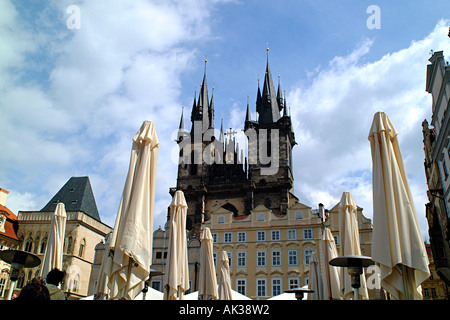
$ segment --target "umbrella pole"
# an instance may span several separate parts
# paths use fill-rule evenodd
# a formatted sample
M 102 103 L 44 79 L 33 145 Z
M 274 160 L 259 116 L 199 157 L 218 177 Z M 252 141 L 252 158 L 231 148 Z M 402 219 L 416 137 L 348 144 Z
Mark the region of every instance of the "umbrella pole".
M 354 300 L 359 300 L 359 288 L 355 288 L 354 291 Z
M 408 274 L 408 267 L 404 265 L 402 265 L 402 272 L 403 284 L 405 292 L 405 299 L 408 300 L 414 300 L 411 291 L 409 287 Z

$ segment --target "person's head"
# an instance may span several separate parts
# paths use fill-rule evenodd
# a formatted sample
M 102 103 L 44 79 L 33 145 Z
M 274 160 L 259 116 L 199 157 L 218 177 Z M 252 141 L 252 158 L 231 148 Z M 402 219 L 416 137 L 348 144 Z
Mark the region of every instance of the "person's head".
M 58 286 L 60 282 L 64 279 L 65 275 L 65 272 L 60 270 L 56 268 L 54 269 L 53 269 L 47 274 L 46 281 L 48 284 L 52 284 Z
M 49 291 L 46 286 L 43 285 L 39 283 L 33 282 L 31 282 L 24 286 L 16 300 L 25 301 L 38 300 L 42 301 L 43 300 L 50 300 L 50 296 Z

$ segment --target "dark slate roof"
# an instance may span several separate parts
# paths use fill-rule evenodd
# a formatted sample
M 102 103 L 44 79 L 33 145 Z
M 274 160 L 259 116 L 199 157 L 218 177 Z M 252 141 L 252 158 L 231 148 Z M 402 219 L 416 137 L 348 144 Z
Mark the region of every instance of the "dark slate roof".
M 85 176 L 86 177 L 72 177 L 67 182 L 45 206 L 40 211 L 55 211 L 57 203 L 60 202 L 64 203 L 66 211 L 82 211 L 96 220 L 101 221 L 96 204 L 89 177 Z

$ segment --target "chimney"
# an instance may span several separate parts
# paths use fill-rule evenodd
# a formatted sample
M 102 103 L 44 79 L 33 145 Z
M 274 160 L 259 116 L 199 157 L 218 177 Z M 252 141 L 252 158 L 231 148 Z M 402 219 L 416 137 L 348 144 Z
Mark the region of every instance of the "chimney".
M 0 188 L 0 205 L 1 205 L 5 206 L 6 200 L 9 193 L 9 191 L 2 188 Z

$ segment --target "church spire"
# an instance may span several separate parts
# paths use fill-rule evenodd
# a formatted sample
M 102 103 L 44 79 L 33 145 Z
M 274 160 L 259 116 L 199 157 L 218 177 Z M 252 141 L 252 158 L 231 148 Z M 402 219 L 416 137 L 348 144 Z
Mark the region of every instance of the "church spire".
M 220 134 L 219 141 L 222 142 L 223 142 L 223 137 L 224 133 L 223 130 L 223 113 L 222 115 L 221 121 Z
M 180 132 L 181 130 L 184 131 L 184 106 L 182 106 L 182 111 L 179 127 Z
M 249 104 L 249 96 L 247 96 L 247 106 L 246 117 L 246 121 L 251 121 L 251 116 Z
M 263 91 L 261 97 L 261 102 L 259 108 L 259 118 L 258 120 L 260 124 L 265 124 L 277 122 L 280 118 L 280 108 L 279 108 L 271 73 L 268 58 L 268 54 L 269 48 L 266 48 L 267 52 L 267 62 L 264 82 L 263 87 Z
M 287 111 L 288 107 L 287 109 L 286 99 L 286 95 L 284 90 L 284 103 L 283 101 L 284 108 L 283 117 L 287 117 L 289 116 Z
M 208 92 L 206 76 L 206 71 L 207 59 L 205 59 L 204 77 L 199 92 L 198 101 L 196 95 L 197 91 L 195 91 L 194 99 L 191 116 L 191 121 L 201 121 L 202 123 L 201 127 L 203 133 L 210 128 L 214 128 L 214 99 L 212 98 L 210 103 L 208 96 Z M 194 126 L 192 124 L 192 129 Z
M 284 107 L 284 103 L 283 98 L 281 93 L 280 76 L 279 74 L 278 77 L 278 82 L 277 97 L 277 101 L 280 113 Z
M 256 101 L 256 111 L 258 114 L 262 112 L 262 101 L 260 87 L 259 75 L 258 77 L 258 87 Z
M 202 125 L 202 131 L 205 132 L 209 127 L 210 122 L 209 111 L 209 104 L 208 93 L 206 77 L 206 69 L 207 59 L 205 59 L 205 64 L 204 75 L 199 95 L 197 106 L 198 110 L 201 115 Z
M 210 99 L 208 114 L 209 112 L 209 128 L 215 129 L 214 128 L 214 88 L 215 90 L 214 84 L 213 84 L 211 100 Z

